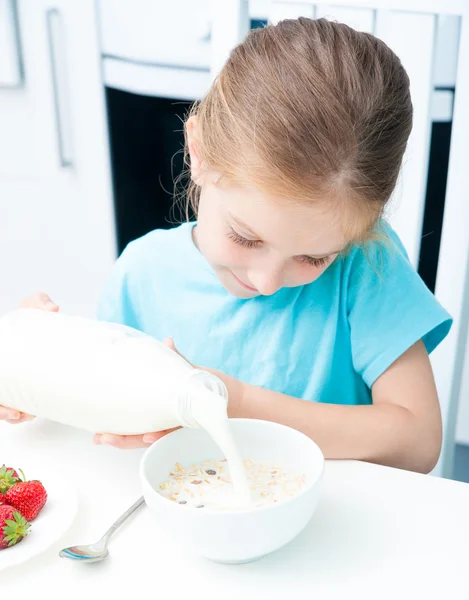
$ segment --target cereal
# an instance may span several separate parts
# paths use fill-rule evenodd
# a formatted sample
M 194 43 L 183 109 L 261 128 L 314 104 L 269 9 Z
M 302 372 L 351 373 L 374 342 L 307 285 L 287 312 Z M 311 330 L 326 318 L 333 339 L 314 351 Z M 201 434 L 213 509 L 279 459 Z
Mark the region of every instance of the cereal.
M 170 472 L 168 479 L 159 485 L 159 494 L 172 501 L 197 508 L 211 508 L 216 510 L 237 509 L 242 509 L 247 507 L 237 505 L 229 471 L 222 476 L 225 460 L 219 461 L 205 461 L 199 465 L 193 464 L 185 468 L 178 462 Z M 294 496 L 300 492 L 306 485 L 306 475 L 294 473 L 277 465 L 269 465 L 246 458 L 244 465 L 248 482 L 251 492 L 251 508 L 258 508 L 278 503 Z

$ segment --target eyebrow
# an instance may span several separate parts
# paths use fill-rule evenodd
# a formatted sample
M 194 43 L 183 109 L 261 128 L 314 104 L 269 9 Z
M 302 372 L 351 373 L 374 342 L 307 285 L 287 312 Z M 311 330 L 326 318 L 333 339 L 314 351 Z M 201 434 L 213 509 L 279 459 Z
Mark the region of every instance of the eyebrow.
M 342 249 L 335 250 L 330 252 L 326 254 L 320 255 L 314 255 L 308 254 L 303 256 L 308 256 L 315 259 L 327 258 L 333 255 L 339 254 L 345 250 L 345 248 L 340 248 Z
M 248 232 L 254 237 L 259 240 L 262 238 L 255 233 L 242 221 L 233 216 L 232 214 L 228 212 L 229 216 L 235 224 L 242 228 Z
M 235 217 L 229 212 L 228 213 L 229 216 L 235 224 L 242 228 L 247 232 L 253 236 L 257 240 L 261 240 L 261 237 L 252 231 L 244 222 L 239 219 Z M 340 254 L 346 248 L 340 248 L 342 249 L 332 251 L 326 254 L 318 255 L 308 254 L 304 254 L 301 256 L 307 256 L 314 259 L 318 259 L 327 258 L 333 255 Z

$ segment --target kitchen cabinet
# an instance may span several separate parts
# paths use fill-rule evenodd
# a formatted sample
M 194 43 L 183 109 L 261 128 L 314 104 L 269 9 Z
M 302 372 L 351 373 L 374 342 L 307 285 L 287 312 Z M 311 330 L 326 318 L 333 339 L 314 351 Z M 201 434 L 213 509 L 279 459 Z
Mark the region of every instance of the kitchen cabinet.
M 21 298 L 37 290 L 44 290 L 67 312 L 93 316 L 103 282 L 116 257 L 115 231 L 107 129 L 96 6 L 94 1 L 46 0 L 18 0 L 17 6 L 19 42 L 24 70 L 23 86 L 0 88 L 0 314 L 16 306 Z

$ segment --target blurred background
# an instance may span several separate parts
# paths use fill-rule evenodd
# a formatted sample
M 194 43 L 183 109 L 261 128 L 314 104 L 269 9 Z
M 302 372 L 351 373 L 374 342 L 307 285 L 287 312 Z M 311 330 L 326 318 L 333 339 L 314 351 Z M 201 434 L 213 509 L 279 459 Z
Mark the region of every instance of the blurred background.
M 192 102 L 202 97 L 209 86 L 222 57 L 214 56 L 212 22 L 215 3 L 218 13 L 225 0 L 56 0 L 0 0 L 0 314 L 17 306 L 21 298 L 37 290 L 44 290 L 67 312 L 93 316 L 102 285 L 115 260 L 128 242 L 155 228 L 173 227 L 181 217 L 173 208 L 174 181 L 183 168 L 183 119 Z M 428 102 L 428 137 L 419 239 L 415 264 L 430 289 L 435 288 L 445 196 L 458 56 L 460 18 L 448 14 L 436 16 L 429 31 L 433 51 L 429 68 L 431 86 Z M 469 364 L 464 370 L 457 423 L 454 479 L 469 480 Z M 378 13 L 347 1 L 347 8 L 321 5 L 309 13 L 305 3 L 302 9 L 308 14 L 345 20 L 360 29 L 375 31 Z M 248 27 L 261 27 L 268 23 L 272 2 L 253 0 L 244 4 L 249 16 Z M 406 30 L 405 21 L 399 43 L 411 45 L 426 31 L 414 25 Z

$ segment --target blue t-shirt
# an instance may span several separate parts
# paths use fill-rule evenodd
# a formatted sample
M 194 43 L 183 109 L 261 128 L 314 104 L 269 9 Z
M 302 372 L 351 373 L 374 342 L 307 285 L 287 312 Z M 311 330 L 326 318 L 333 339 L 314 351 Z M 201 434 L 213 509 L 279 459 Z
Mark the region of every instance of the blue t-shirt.
M 194 364 L 220 370 L 245 382 L 307 400 L 353 405 L 371 403 L 371 385 L 393 362 L 418 340 L 423 339 L 429 353 L 443 340 L 451 327 L 451 319 L 422 281 L 411 265 L 396 234 L 388 227 L 390 240 L 384 244 L 369 243 L 366 250 L 355 246 L 347 255 L 338 257 L 316 281 L 307 285 L 281 289 L 273 295 L 244 299 L 236 298 L 223 288 L 213 270 L 191 240 L 193 223 L 187 223 L 170 230 L 156 230 L 129 244 L 117 261 L 103 292 L 98 311 L 98 318 L 131 326 L 162 340 L 173 336 L 177 349 Z

